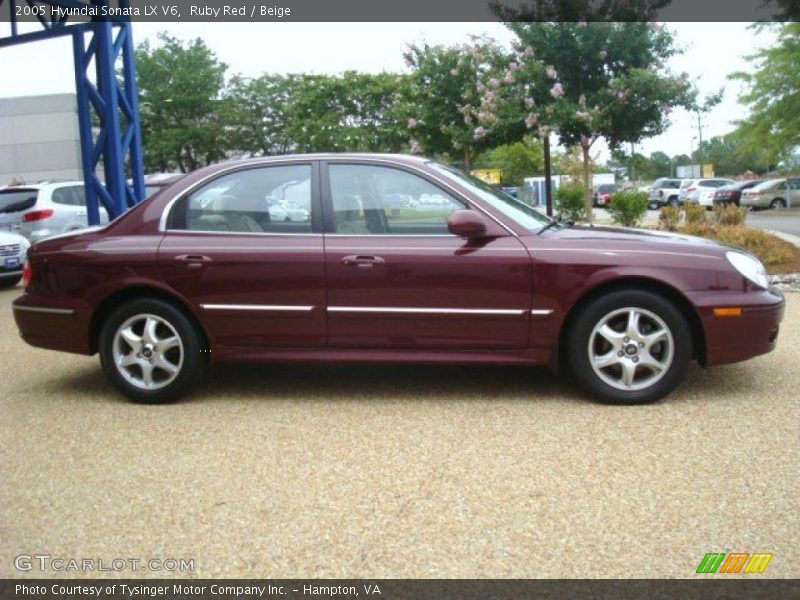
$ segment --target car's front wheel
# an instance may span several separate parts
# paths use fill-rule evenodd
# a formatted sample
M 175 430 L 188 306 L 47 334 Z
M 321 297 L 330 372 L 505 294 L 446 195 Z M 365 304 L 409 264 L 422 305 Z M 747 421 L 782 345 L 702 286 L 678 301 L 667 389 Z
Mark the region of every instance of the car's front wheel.
M 572 371 L 581 386 L 601 401 L 619 404 L 635 404 L 655 401 L 670 393 L 685 377 L 692 354 L 692 335 L 686 320 L 672 302 L 661 296 L 648 291 L 631 289 L 615 291 L 597 298 L 581 309 L 569 328 L 566 342 L 567 358 Z
M 103 370 L 116 388 L 130 398 L 138 402 L 159 403 L 174 401 L 188 393 L 199 381 L 204 373 L 208 355 L 200 332 L 181 310 L 166 302 L 155 299 L 137 299 L 122 305 L 107 318 L 100 335 L 99 352 Z

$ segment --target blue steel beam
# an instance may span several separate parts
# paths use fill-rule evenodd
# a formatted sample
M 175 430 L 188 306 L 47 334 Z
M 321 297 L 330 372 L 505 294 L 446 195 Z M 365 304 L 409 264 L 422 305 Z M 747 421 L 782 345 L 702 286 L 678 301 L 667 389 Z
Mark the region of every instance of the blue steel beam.
M 130 22 L 95 19 L 90 22 L 66 23 L 67 19 L 51 20 L 40 19 L 41 30 L 20 34 L 12 21 L 11 36 L 0 37 L 0 47 L 52 38 L 72 34 L 76 93 L 80 133 L 81 161 L 86 191 L 87 216 L 90 224 L 99 224 L 99 205 L 104 206 L 110 217 L 114 218 L 145 198 L 143 158 L 133 42 Z M 90 4 L 76 0 L 36 0 L 37 4 L 74 8 L 89 6 L 108 6 L 108 0 L 91 0 Z M 5 3 L 14 15 L 14 7 L 20 0 L 0 0 L 0 10 Z M 128 0 L 117 0 L 116 6 L 126 9 L 129 5 Z M 101 164 L 105 180 L 96 176 Z M 94 63 L 94 82 L 88 72 Z M 127 184 L 126 171 L 130 174 L 131 183 Z

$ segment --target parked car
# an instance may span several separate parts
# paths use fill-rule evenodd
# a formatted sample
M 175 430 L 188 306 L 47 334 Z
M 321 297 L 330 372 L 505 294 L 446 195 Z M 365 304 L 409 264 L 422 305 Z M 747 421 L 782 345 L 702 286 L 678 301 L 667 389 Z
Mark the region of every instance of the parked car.
M 683 180 L 679 196 L 679 201 L 694 204 L 699 204 L 699 200 L 700 196 L 703 192 L 714 191 L 724 186 L 736 183 L 732 179 L 712 178 L 703 178 L 697 179 Z
M 145 188 L 145 196 L 146 198 L 164 189 L 184 176 L 184 173 L 154 173 L 152 174 L 146 174 L 144 178 Z
M 502 188 L 503 191 L 510 196 L 514 198 L 518 198 L 518 194 L 519 190 L 518 187 L 514 186 L 507 186 Z
M 656 209 L 668 205 L 678 205 L 681 185 L 684 180 L 673 178 L 659 178 L 652 185 L 648 193 L 649 208 Z
M 721 187 L 714 192 L 713 199 L 713 205 L 734 205 L 739 206 L 742 192 L 763 183 L 763 180 L 748 180 Z
M 308 210 L 304 208 L 288 203 L 279 203 L 277 204 L 270 204 L 269 209 L 269 215 L 272 220 L 285 221 L 310 221 L 310 214 Z
M 348 361 L 542 365 L 568 370 L 570 377 L 600 400 L 625 404 L 653 401 L 671 392 L 683 380 L 692 359 L 705 366 L 738 362 L 774 349 L 785 304 L 780 292 L 770 290 L 764 266 L 752 255 L 708 240 L 654 231 L 580 226 L 555 221 L 475 178 L 426 158 L 394 155 L 333 154 L 262 158 L 206 167 L 184 178 L 101 229 L 37 242 L 28 252 L 25 293 L 13 302 L 13 312 L 23 340 L 34 346 L 90 355 L 98 352 L 104 371 L 117 390 L 140 402 L 172 401 L 192 389 L 206 372 L 207 361 Z M 282 222 L 265 218 L 263 199 L 290 181 L 301 191 L 312 218 L 307 222 Z M 416 198 L 439 198 L 438 204 L 394 214 L 385 208 L 385 195 L 403 192 Z M 223 188 L 227 192 L 206 206 L 196 202 L 207 190 Z
M 7 231 L 0 231 L 0 288 L 7 288 L 12 287 L 18 284 L 22 278 L 23 272 L 23 267 L 30 244 L 27 239 L 18 234 Z
M 787 179 L 776 179 L 766 181 L 742 193 L 740 201 L 741 205 L 757 209 L 762 208 L 783 209 L 792 206 L 800 206 L 800 178 L 791 178 Z
M 87 209 L 83 182 L 73 181 L 63 181 L 4 187 L 0 189 L 0 228 L 17 232 L 33 242 L 55 235 L 88 227 Z M 101 206 L 99 213 L 101 225 L 109 222 L 108 214 Z
M 593 197 L 594 206 L 601 207 L 607 206 L 610 202 L 613 194 L 621 188 L 618 184 L 602 184 L 597 187 Z

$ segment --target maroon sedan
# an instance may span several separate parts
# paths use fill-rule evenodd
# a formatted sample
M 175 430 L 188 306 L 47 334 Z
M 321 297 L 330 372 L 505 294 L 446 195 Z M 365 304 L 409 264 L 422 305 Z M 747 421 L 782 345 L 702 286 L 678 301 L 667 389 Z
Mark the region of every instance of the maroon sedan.
M 784 308 L 783 296 L 769 289 L 763 265 L 748 253 L 699 239 L 663 233 L 600 227 L 580 227 L 556 222 L 488 185 L 441 164 L 417 157 L 381 155 L 310 155 L 258 159 L 212 166 L 188 175 L 100 230 L 51 238 L 32 245 L 25 268 L 26 290 L 14 303 L 14 315 L 23 339 L 34 346 L 90 355 L 98 352 L 104 372 L 118 389 L 137 401 L 170 401 L 188 392 L 202 377 L 209 359 L 232 361 L 362 361 L 544 365 L 567 370 L 578 383 L 601 400 L 619 403 L 650 402 L 672 391 L 683 378 L 692 359 L 709 366 L 741 361 L 773 350 Z

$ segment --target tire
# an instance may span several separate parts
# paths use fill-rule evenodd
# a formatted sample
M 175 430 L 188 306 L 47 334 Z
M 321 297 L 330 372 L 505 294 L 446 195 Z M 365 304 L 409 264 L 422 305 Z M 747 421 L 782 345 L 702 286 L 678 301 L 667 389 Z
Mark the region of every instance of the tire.
M 11 278 L 0 278 L 0 289 L 7 289 L 15 287 L 22 279 L 21 273 L 19 276 Z
M 786 208 L 787 208 L 786 201 L 782 199 L 778 198 L 779 199 L 774 199 L 770 204 L 770 208 L 774 210 L 782 210 Z
M 580 386 L 600 401 L 613 404 L 629 405 L 653 402 L 665 396 L 675 389 L 685 377 L 692 356 L 691 331 L 686 320 L 676 306 L 661 295 L 639 289 L 627 289 L 608 293 L 582 307 L 570 324 L 566 338 L 567 361 L 571 371 Z M 638 314 L 639 327 L 633 330 L 629 319 L 631 313 Z M 599 330 L 604 323 L 608 328 L 604 336 Z M 631 373 L 633 378 L 630 383 L 622 378 Z M 599 358 L 606 358 L 607 365 L 603 367 Z M 662 368 L 657 370 L 655 364 L 660 364 Z M 601 363 L 596 369 L 594 361 Z
M 667 204 L 670 206 L 677 206 L 680 204 L 677 196 L 671 196 L 668 200 Z
M 170 303 L 155 299 L 142 298 L 125 303 L 109 315 L 102 327 L 99 343 L 100 361 L 106 376 L 117 389 L 133 401 L 151 404 L 173 402 L 188 394 L 201 380 L 206 370 L 208 359 L 203 336 L 196 325 L 180 310 Z M 157 344 L 170 341 L 169 346 L 159 348 Z M 148 333 L 144 329 L 153 324 L 155 328 Z M 128 366 L 117 366 L 126 361 Z

